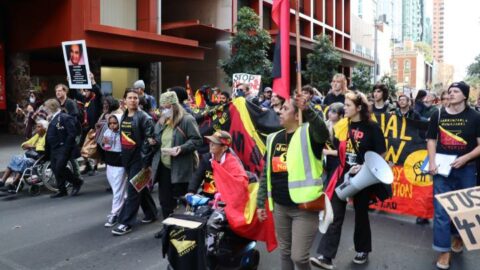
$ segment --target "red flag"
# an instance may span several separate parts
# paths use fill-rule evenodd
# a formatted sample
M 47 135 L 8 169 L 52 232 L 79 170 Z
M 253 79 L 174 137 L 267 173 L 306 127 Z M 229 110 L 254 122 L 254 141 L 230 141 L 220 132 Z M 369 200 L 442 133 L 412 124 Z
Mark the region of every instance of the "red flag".
M 289 43 L 290 21 L 290 4 L 289 0 L 274 0 L 272 10 L 272 19 L 277 25 L 279 29 L 279 33 L 276 40 L 274 55 L 273 72 L 273 92 L 288 100 L 290 97 L 290 47 Z
M 212 160 L 213 175 L 217 188 L 221 195 L 221 200 L 226 203 L 225 211 L 228 222 L 232 230 L 237 234 L 246 238 L 266 242 L 268 252 L 273 251 L 277 246 L 273 221 L 273 217 L 270 210 L 269 212 L 267 208 L 268 218 L 261 223 L 258 219 L 256 213 L 256 201 L 258 189 L 258 182 L 249 184 L 247 175 L 241 163 L 230 152 L 226 156 L 225 161 L 221 164 Z

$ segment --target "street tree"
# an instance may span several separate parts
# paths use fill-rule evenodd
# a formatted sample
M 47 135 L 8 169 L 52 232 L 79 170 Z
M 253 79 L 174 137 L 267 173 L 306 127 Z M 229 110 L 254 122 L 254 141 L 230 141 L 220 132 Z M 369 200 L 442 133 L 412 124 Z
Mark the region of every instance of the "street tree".
M 307 60 L 306 69 L 303 73 L 304 79 L 310 83 L 314 87 L 318 89 L 325 94 L 330 88 L 330 84 L 332 77 L 336 74 L 341 61 L 341 55 L 335 49 L 331 41 L 327 35 L 318 35 L 314 37 L 315 42 L 314 43 L 313 52 L 307 55 Z
M 372 76 L 371 67 L 363 63 L 359 63 L 357 64 L 356 64 L 353 70 L 352 79 L 352 83 L 355 89 L 359 90 L 364 93 L 369 93 L 372 89 L 372 85 L 371 80 Z
M 379 82 L 386 85 L 389 91 L 389 96 L 395 96 L 396 94 L 396 85 L 397 83 L 395 79 L 390 76 L 385 74 L 381 77 Z
M 262 84 L 268 84 L 271 82 L 272 64 L 268 57 L 268 52 L 271 42 L 271 37 L 267 31 L 260 27 L 259 21 L 259 17 L 252 8 L 244 7 L 239 10 L 236 26 L 237 31 L 234 36 L 230 39 L 231 53 L 230 58 L 223 60 L 219 60 L 219 66 L 226 74 L 225 82 L 232 86 L 232 76 L 236 73 L 246 73 L 254 75 L 262 75 Z
M 424 54 L 426 62 L 431 63 L 433 62 L 433 53 L 432 48 L 428 43 L 424 42 L 416 42 L 415 44 L 415 48 L 416 48 Z
M 467 70 L 467 74 L 471 77 L 475 77 L 480 78 L 480 55 L 478 55 L 473 63 L 468 66 Z

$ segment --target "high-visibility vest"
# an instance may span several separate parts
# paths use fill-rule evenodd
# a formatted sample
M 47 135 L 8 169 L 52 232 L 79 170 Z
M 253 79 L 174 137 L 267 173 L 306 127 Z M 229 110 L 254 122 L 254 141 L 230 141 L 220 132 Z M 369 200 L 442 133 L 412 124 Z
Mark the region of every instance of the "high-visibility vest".
M 305 123 L 296 130 L 288 146 L 287 155 L 287 163 L 288 181 L 289 195 L 294 203 L 304 203 L 313 201 L 321 196 L 323 192 L 323 183 L 322 179 L 323 169 L 323 164 L 321 159 L 316 158 L 312 150 L 308 130 L 309 124 Z M 273 138 L 283 130 L 271 134 L 267 138 L 267 172 L 266 176 L 268 201 L 270 210 L 273 210 L 273 205 L 271 179 L 271 157 Z

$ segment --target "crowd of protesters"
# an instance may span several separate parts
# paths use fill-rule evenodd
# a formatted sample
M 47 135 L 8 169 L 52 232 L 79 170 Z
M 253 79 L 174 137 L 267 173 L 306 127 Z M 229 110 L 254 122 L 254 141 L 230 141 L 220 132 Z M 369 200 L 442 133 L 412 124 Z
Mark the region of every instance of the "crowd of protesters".
M 341 185 L 344 174 L 354 175 L 361 169 L 366 151 L 373 151 L 383 156 L 386 151 L 385 141 L 380 126 L 371 120 L 371 114 L 387 113 L 413 120 L 429 122 L 429 128 L 425 135 L 430 162 L 429 173 L 433 175 L 434 194 L 475 186 L 477 182 L 475 161 L 480 154 L 480 96 L 474 106 L 468 105 L 469 86 L 463 82 L 454 83 L 439 95 L 420 89 L 413 98 L 409 93 L 395 93 L 395 99 L 386 85 L 376 84 L 369 95 L 353 90 L 348 90 L 346 76 L 337 73 L 332 79 L 331 87 L 324 97 L 316 88 L 306 85 L 301 90 L 301 94 L 286 100 L 267 87 L 257 94 L 246 84 L 236 85 L 232 98 L 243 97 L 263 110 L 276 112 L 283 129 L 268 136 L 264 171 L 261 175 L 257 201 L 257 216 L 261 221 L 267 218 L 266 203 L 273 212 L 280 249 L 282 269 L 310 269 L 310 264 L 326 269 L 333 269 L 333 260 L 337 254 L 347 204 L 334 194 L 331 200 L 335 218 L 318 245 L 319 257 L 309 257 L 309 251 L 315 237 L 318 224 L 317 213 L 299 207 L 297 192 L 290 185 L 290 176 L 302 177 L 296 156 L 301 155 L 310 163 L 313 177 L 325 181 L 315 186 Z M 55 97 L 43 102 L 37 92 L 30 90 L 26 106 L 17 106 L 16 113 L 25 119 L 25 141 L 20 147 L 45 156 L 50 160 L 58 190 L 51 198 L 68 196 L 66 181 L 72 184 L 71 196 L 78 195 L 84 182 L 81 175 L 94 175 L 99 162 L 106 163 L 106 177 L 113 193 L 112 206 L 108 211 L 105 227 L 112 227 L 112 235 L 123 235 L 131 232 L 136 223 L 139 207 L 144 213 L 140 223 L 151 223 L 158 219 L 157 207 L 151 195 L 153 184 L 139 191 L 128 181 L 144 170 L 148 171 L 158 186 L 161 216 L 166 219 L 177 208 L 177 198 L 186 194 L 199 192 L 212 198 L 216 191 L 212 162 L 222 163 L 231 153 L 232 136 L 226 131 L 217 131 L 207 138 L 210 151 L 199 156 L 197 151 L 204 143 L 197 123 L 192 115 L 192 94 L 182 87 L 173 87 L 161 94 L 158 104 L 155 98 L 145 92 L 145 82 L 137 80 L 119 101 L 111 96 L 105 96 L 91 74 L 92 88 L 77 90 L 60 83 L 54 87 Z M 388 190 L 366 188 L 352 197 L 355 213 L 354 246 L 357 253 L 352 261 L 357 264 L 365 264 L 372 249 L 372 234 L 368 216 L 372 194 L 381 200 L 388 198 Z M 451 222 L 443 207 L 434 201 L 433 248 L 440 253 L 437 263 L 439 269 L 448 269 L 451 253 L 462 252 L 462 243 L 457 232 L 451 232 Z M 32 164 L 36 156 L 13 156 L 0 182 L 2 190 L 15 190 L 22 171 Z M 231 96 L 229 92 L 205 85 L 198 90 L 206 106 L 229 103 Z M 456 155 L 451 174 L 447 177 L 438 175 L 434 160 L 436 153 Z M 308 151 L 304 152 L 296 132 L 302 133 L 307 139 Z M 98 145 L 94 155 L 83 149 L 89 142 Z M 429 223 L 427 219 L 417 218 L 417 224 Z M 79 162 L 81 151 L 84 170 L 80 171 Z M 300 110 L 305 124 L 298 124 Z M 7 179 L 13 175 L 13 182 L 7 185 Z M 445 138 L 451 131 L 455 133 L 452 138 Z M 303 191 L 301 196 L 310 196 Z M 164 235 L 162 230 L 156 236 Z M 347 147 L 341 147 L 343 141 Z

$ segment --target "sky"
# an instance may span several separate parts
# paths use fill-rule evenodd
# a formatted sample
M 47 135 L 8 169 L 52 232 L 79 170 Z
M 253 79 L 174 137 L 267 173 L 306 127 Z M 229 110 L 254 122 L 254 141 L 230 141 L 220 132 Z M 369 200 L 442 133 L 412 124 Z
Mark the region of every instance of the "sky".
M 462 80 L 465 78 L 468 65 L 474 62 L 474 58 L 480 54 L 480 1 L 476 0 L 444 0 L 445 6 L 445 13 L 444 52 L 444 58 L 446 63 L 454 65 L 455 70 L 454 81 Z

